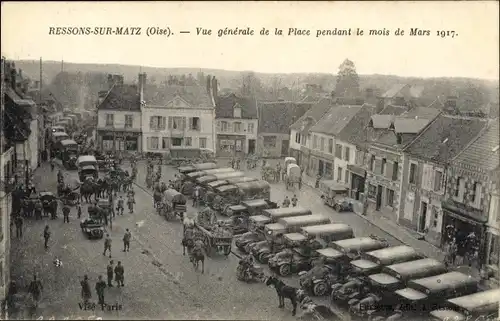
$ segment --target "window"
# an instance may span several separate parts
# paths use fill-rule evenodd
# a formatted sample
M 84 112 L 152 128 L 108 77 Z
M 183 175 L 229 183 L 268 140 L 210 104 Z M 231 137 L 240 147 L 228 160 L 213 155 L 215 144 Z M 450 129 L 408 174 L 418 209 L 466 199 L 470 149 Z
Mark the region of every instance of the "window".
M 478 208 L 480 204 L 481 201 L 482 187 L 481 183 L 475 182 L 473 186 L 472 197 L 472 202 L 474 207 Z
M 165 117 L 157 116 L 151 116 L 150 119 L 150 129 L 155 130 L 164 130 L 166 127 L 165 123 L 166 119 Z
M 190 120 L 190 130 L 199 131 L 201 130 L 200 122 L 200 118 L 198 117 L 192 117 Z
M 338 167 L 337 172 L 337 180 L 339 183 L 342 179 L 342 173 L 343 169 L 340 167 Z
M 455 195 L 458 201 L 463 201 L 465 190 L 465 179 L 463 178 L 458 178 L 457 183 L 457 190 Z
M 336 144 L 335 157 L 341 159 L 342 159 L 342 145 L 340 144 Z
M 372 171 L 374 170 L 375 166 L 375 157 L 374 155 L 370 155 L 369 164 L 369 170 Z
M 300 133 L 296 133 L 295 137 L 295 141 L 296 143 L 300 143 Z
M 150 137 L 150 144 L 149 148 L 152 150 L 157 150 L 159 146 L 158 147 L 159 141 L 158 137 Z
M 162 140 L 162 149 L 168 149 L 170 144 L 169 145 L 170 141 L 170 138 L 168 137 L 163 137 Z
M 221 132 L 227 132 L 228 130 L 228 123 L 225 121 L 221 121 L 220 124 Z
M 114 115 L 112 114 L 106 114 L 106 126 L 113 126 L 114 124 Z
M 347 168 L 344 176 L 344 181 L 346 185 L 349 183 L 349 176 L 350 176 L 348 171 Z
M 325 177 L 328 178 L 332 178 L 333 174 L 333 168 L 332 163 L 328 162 L 325 162 Z
M 253 133 L 254 131 L 254 123 L 249 123 L 247 127 L 248 128 L 247 132 L 248 130 L 248 133 Z M 300 138 L 300 135 L 299 136 Z
M 329 139 L 328 142 L 328 153 L 333 154 L 333 139 Z
M 382 159 L 381 170 L 381 175 L 384 175 L 386 170 L 387 162 L 385 158 Z
M 276 146 L 276 140 L 277 140 L 276 136 L 264 136 L 263 143 L 264 141 L 264 147 L 271 148 L 275 148 Z
M 133 126 L 133 115 L 125 115 L 125 128 L 132 128 Z
M 317 137 L 315 134 L 313 137 L 313 149 L 317 149 Z
M 375 199 L 376 195 L 376 187 L 375 185 L 369 184 L 368 187 L 368 193 L 367 197 L 370 199 Z
M 184 140 L 184 144 L 187 148 L 188 147 L 192 146 L 192 138 L 190 137 L 185 137 Z
M 174 146 L 181 146 L 182 144 L 182 138 L 171 138 L 171 145 Z
M 434 173 L 434 191 L 439 191 L 441 190 L 441 186 L 442 176 L 443 175 L 441 171 L 435 170 Z
M 207 144 L 207 138 L 199 138 L 199 148 L 206 148 Z
M 184 117 L 169 117 L 169 129 L 178 130 L 184 130 L 186 126 L 186 118 Z
M 349 147 L 345 147 L 344 156 L 345 161 L 349 161 L 348 162 L 350 161 L 350 149 Z
M 125 144 L 125 150 L 130 151 L 137 151 L 138 143 L 138 139 L 135 137 L 126 137 Z
M 323 151 L 324 151 L 325 140 L 324 137 L 321 137 L 320 142 L 320 150 Z
M 307 136 L 305 135 L 301 135 L 301 145 L 305 146 L 307 143 Z
M 241 108 L 237 107 L 236 107 L 234 108 L 233 109 L 233 117 L 236 118 L 241 118 Z
M 415 184 L 416 182 L 416 175 L 417 165 L 415 163 L 411 163 L 410 165 L 409 182 L 411 184 Z
M 241 132 L 242 130 L 242 123 L 240 122 L 235 122 L 234 125 L 234 132 Z
M 395 181 L 399 178 L 398 177 L 399 166 L 398 162 L 394 162 L 393 165 L 393 167 L 392 180 Z
M 433 219 L 433 227 L 437 227 L 438 224 L 439 214 L 437 210 L 438 209 L 434 207 L 436 206 L 431 206 L 431 210 L 432 210 L 434 214 Z
M 386 205 L 392 207 L 393 207 L 394 199 L 394 191 L 390 189 L 386 189 Z

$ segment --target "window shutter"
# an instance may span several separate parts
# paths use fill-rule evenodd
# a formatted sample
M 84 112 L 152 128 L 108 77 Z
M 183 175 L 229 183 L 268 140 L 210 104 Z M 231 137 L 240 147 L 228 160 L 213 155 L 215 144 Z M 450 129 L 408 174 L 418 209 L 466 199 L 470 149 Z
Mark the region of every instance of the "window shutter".
M 150 149 L 151 149 L 152 146 L 151 141 L 151 137 L 147 137 L 147 148 Z
M 173 125 L 172 127 L 173 123 L 173 120 L 171 116 L 169 116 L 168 119 L 168 129 L 172 129 Z
M 217 121 L 216 128 L 217 126 L 217 131 L 221 131 L 221 121 Z
M 161 129 L 165 129 L 166 127 L 166 117 L 161 117 Z
M 379 174 L 377 173 L 381 173 L 381 169 L 382 163 L 381 159 L 375 159 L 375 167 L 373 171 L 373 172 Z
M 151 116 L 150 119 L 150 127 L 151 129 L 155 129 L 154 122 L 154 116 Z
M 393 171 L 394 163 L 392 162 L 386 162 L 386 168 L 385 175 L 388 179 L 392 180 Z
M 189 130 L 193 130 L 193 118 L 191 117 L 188 118 L 189 122 Z
M 187 117 L 184 117 L 183 119 L 182 130 L 185 130 L 186 129 L 186 125 Z

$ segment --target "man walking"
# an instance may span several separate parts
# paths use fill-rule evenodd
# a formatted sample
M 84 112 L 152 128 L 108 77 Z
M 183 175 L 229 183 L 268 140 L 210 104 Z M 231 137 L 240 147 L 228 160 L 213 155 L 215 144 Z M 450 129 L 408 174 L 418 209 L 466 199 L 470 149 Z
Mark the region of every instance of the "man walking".
M 128 228 L 127 228 L 123 238 L 124 247 L 123 252 L 129 252 L 130 243 L 131 237 L 131 233 Z
M 80 280 L 81 288 L 81 294 L 84 304 L 88 303 L 91 298 L 91 291 L 87 275 L 84 275 L 84 278 L 81 282 Z
M 28 291 L 32 296 L 35 303 L 35 306 L 38 307 L 38 303 L 41 297 L 41 296 L 43 289 L 42 283 L 38 280 L 37 279 L 36 275 L 35 273 L 34 277 L 29 286 Z
M 108 287 L 113 287 L 112 283 L 113 279 L 113 273 L 114 269 L 113 265 L 114 263 L 112 259 L 109 263 L 109 265 L 107 267 L 107 283 Z
M 49 226 L 47 225 L 46 224 L 43 235 L 44 239 L 44 248 L 47 249 L 48 249 L 48 242 L 51 235 L 51 233 L 49 229 Z
M 16 237 L 18 238 L 22 238 L 23 228 L 23 218 L 19 215 L 17 215 L 15 219 L 16 233 Z
M 124 269 L 122 265 L 121 266 L 121 261 L 118 261 L 117 265 L 114 270 L 115 276 L 115 281 L 117 282 L 118 286 L 118 287 L 123 286 L 124 286 Z
M 119 198 L 117 202 L 117 208 L 116 208 L 118 215 L 123 215 L 124 209 L 124 201 L 122 196 L 119 196 Z
M 97 293 L 98 299 L 98 304 L 103 305 L 105 304 L 104 299 L 104 291 L 106 287 L 106 283 L 102 280 L 102 276 L 100 275 L 99 274 L 98 281 L 96 284 L 95 289 Z
M 109 250 L 109 258 L 111 258 L 111 247 L 112 241 L 109 234 L 107 234 L 106 237 L 104 245 L 104 249 L 103 256 L 105 256 L 107 251 Z
M 70 210 L 69 206 L 65 205 L 64 206 L 62 209 L 63 215 L 63 223 L 69 223 L 69 215 L 71 210 Z

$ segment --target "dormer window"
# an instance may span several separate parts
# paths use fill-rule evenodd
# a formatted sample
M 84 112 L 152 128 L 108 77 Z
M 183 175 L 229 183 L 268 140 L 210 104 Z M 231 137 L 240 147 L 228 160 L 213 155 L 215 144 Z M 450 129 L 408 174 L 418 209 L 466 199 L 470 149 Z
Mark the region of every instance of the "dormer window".
M 238 104 L 236 104 L 233 108 L 233 117 L 236 118 L 241 118 L 241 106 Z

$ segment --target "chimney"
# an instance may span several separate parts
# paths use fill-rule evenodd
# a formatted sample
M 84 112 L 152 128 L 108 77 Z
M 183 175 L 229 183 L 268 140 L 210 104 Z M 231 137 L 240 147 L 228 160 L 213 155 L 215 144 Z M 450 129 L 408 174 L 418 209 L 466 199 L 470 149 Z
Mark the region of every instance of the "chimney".
M 112 87 L 114 83 L 113 75 L 109 74 L 108 73 L 108 77 L 107 81 L 108 85 L 108 89 L 109 91 Z
M 214 75 L 212 79 L 212 93 L 214 100 L 216 100 L 218 95 L 218 87 L 217 80 Z
M 143 100 L 144 102 L 144 89 L 146 82 L 147 78 L 147 74 L 145 73 L 139 73 L 138 78 L 138 87 L 140 99 L 141 105 L 142 103 Z
M 206 81 L 206 89 L 208 94 L 211 95 L 211 79 L 210 75 L 208 75 Z

